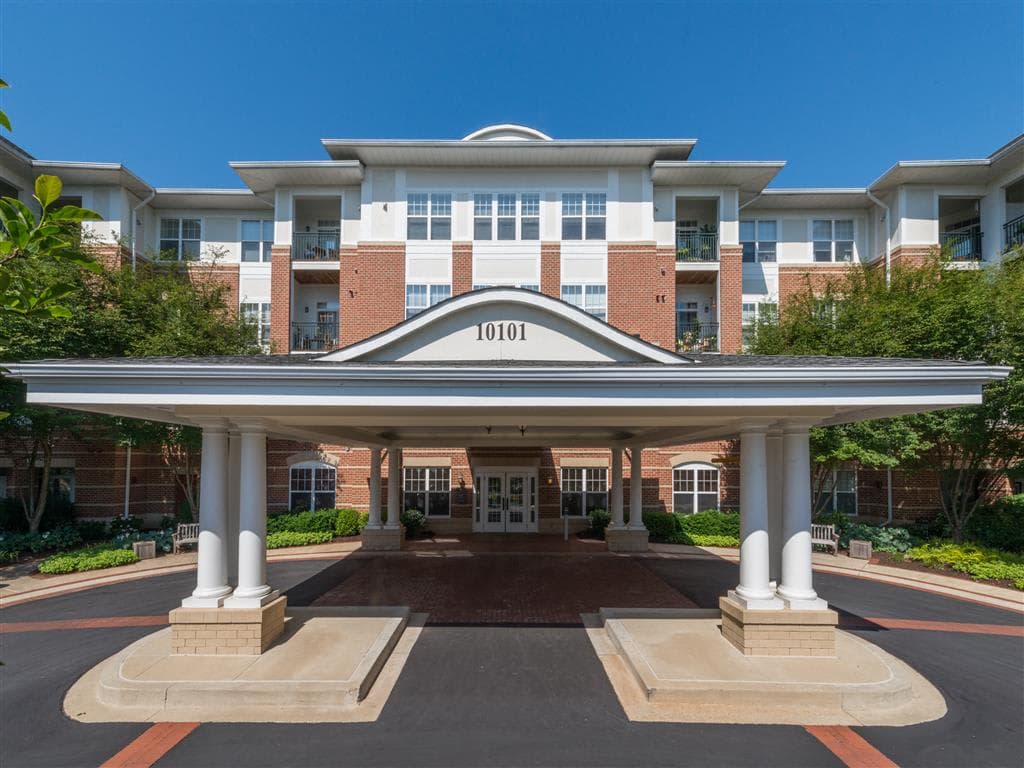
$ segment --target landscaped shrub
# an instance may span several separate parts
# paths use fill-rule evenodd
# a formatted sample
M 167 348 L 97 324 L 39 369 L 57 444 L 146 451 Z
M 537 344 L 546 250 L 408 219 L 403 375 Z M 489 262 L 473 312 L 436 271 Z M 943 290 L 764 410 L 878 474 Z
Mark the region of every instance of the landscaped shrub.
M 158 530 L 154 531 L 136 531 L 119 534 L 111 539 L 111 544 L 122 549 L 132 549 L 133 542 L 140 541 L 154 541 L 156 545 L 156 549 L 165 553 L 169 553 L 173 551 L 173 543 L 172 532 L 167 530 Z
M 739 547 L 740 541 L 738 536 L 706 534 L 690 534 L 682 533 L 682 536 L 690 540 L 679 543 L 689 543 L 698 546 L 733 548 Z
M 611 521 L 611 515 L 607 510 L 601 509 L 593 509 L 589 515 L 590 527 L 597 537 L 604 539 L 605 531 Z
M 1024 493 L 1003 498 L 991 505 L 978 508 L 970 518 L 967 529 L 967 538 L 986 546 L 1014 552 L 1024 552 Z
M 709 510 L 688 515 L 676 514 L 678 529 L 689 535 L 728 537 L 738 539 L 740 534 L 740 517 L 738 512 L 725 512 L 717 510 Z
M 409 509 L 402 512 L 400 516 L 400 521 L 405 528 L 406 536 L 410 538 L 415 538 L 424 527 L 426 523 L 426 517 L 422 511 L 413 509 Z
M 349 508 L 341 508 L 336 511 L 334 533 L 339 536 L 355 536 L 359 534 L 368 521 L 368 513 Z
M 267 526 L 268 533 L 287 531 L 294 532 L 327 532 L 334 534 L 337 514 L 335 510 L 320 510 L 291 513 L 275 514 L 268 517 Z
M 50 551 L 62 551 L 70 549 L 82 543 L 82 537 L 77 527 L 73 525 L 66 525 L 59 528 L 39 533 L 0 533 L 0 561 L 13 561 L 26 554 L 34 554 Z
M 137 517 L 132 516 L 127 518 L 119 517 L 111 519 L 109 523 L 108 532 L 109 536 L 114 537 L 124 534 L 131 534 L 142 530 L 143 525 L 141 519 Z
M 675 515 L 665 512 L 645 512 L 643 515 L 643 522 L 650 535 L 650 540 L 654 542 L 671 543 L 675 542 L 678 525 Z
M 125 565 L 137 562 L 138 558 L 129 550 L 111 548 L 106 545 L 98 545 L 84 549 L 54 555 L 42 562 L 39 567 L 40 573 L 53 574 L 59 574 L 93 570 Z
M 266 539 L 267 549 L 273 549 L 287 547 L 304 546 L 327 543 L 333 539 L 333 532 L 319 531 L 279 531 L 268 535 Z
M 959 544 L 938 541 L 928 543 L 912 548 L 906 552 L 906 557 L 933 567 L 944 565 L 978 579 L 1011 580 L 1018 589 L 1024 590 L 1024 556 L 1017 554 L 972 544 Z
M 82 540 L 86 542 L 93 542 L 102 540 L 107 537 L 107 522 L 103 520 L 85 520 L 81 521 L 77 521 L 75 525 Z
M 850 539 L 857 539 L 870 541 L 874 551 L 893 553 L 903 553 L 918 543 L 906 528 L 889 526 L 885 527 L 863 523 L 849 523 L 839 534 L 839 543 L 842 548 L 848 549 Z

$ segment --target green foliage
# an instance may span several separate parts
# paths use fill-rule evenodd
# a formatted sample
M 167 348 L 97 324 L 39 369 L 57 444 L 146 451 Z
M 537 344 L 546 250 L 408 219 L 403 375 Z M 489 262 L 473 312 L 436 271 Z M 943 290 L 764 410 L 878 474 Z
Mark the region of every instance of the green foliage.
M 331 542 L 334 533 L 330 531 L 278 531 L 267 535 L 266 541 L 267 549 L 274 549 L 287 547 L 306 546 Z
M 0 110 L 0 126 L 11 132 L 12 127 L 8 117 L 4 111 Z M 8 83 L 0 79 L 0 89 L 9 87 Z
M 405 529 L 407 537 L 414 538 L 423 530 L 426 524 L 426 516 L 421 510 L 410 509 L 402 512 L 400 516 L 400 520 Z
M 108 533 L 112 538 L 121 535 L 129 535 L 138 532 L 142 530 L 142 520 L 134 515 L 127 518 L 119 517 L 113 518 L 109 521 L 108 528 Z
M 986 546 L 1014 552 L 1024 552 L 1024 494 L 1018 494 L 1013 496 L 1005 497 L 994 504 L 980 507 L 969 521 L 967 535 L 969 539 Z
M 815 431 L 815 460 L 820 461 L 858 460 L 870 466 L 891 466 L 893 462 L 908 462 L 935 471 L 942 507 L 955 539 L 962 540 L 972 513 L 1009 472 L 1021 466 L 1024 449 L 1024 287 L 1024 249 L 1017 247 L 998 263 L 979 270 L 947 269 L 939 255 L 922 266 L 893 266 L 889 286 L 882 271 L 868 265 L 852 269 L 844 280 L 815 295 L 810 287 L 789 301 L 779 321 L 757 326 L 750 351 L 760 354 L 834 355 L 977 360 L 1014 367 L 1007 380 L 986 385 L 983 405 L 916 415 L 869 424 Z
M 368 513 L 349 508 L 339 508 L 336 513 L 334 533 L 339 536 L 355 536 L 359 534 L 368 521 Z
M 295 532 L 299 533 L 314 532 L 322 532 L 334 534 L 337 515 L 336 510 L 316 510 L 296 513 L 275 514 L 268 517 L 267 526 L 268 533 L 285 532 Z
M 83 542 L 94 542 L 102 540 L 107 537 L 108 529 L 107 523 L 102 520 L 84 520 L 80 521 L 76 521 L 75 525 Z
M 600 538 L 604 538 L 605 531 L 611 521 L 611 515 L 606 509 L 593 509 L 589 515 L 590 529 Z
M 924 544 L 910 549 L 905 556 L 910 559 L 932 567 L 946 566 L 977 579 L 1008 580 L 1013 582 L 1017 589 L 1024 590 L 1024 556 L 978 545 L 937 541 Z
M 0 561 L 13 561 L 26 554 L 36 554 L 49 551 L 62 551 L 77 546 L 82 543 L 83 539 L 78 527 L 74 525 L 69 524 L 43 532 L 0 532 Z
M 678 543 L 688 543 L 698 546 L 736 548 L 740 546 L 740 540 L 738 536 L 722 535 L 694 534 L 682 534 L 686 540 Z
M 678 528 L 685 533 L 692 535 L 711 536 L 721 536 L 738 538 L 740 534 L 740 517 L 738 512 L 727 512 L 716 510 L 709 510 L 689 515 L 675 514 Z
M 678 529 L 676 516 L 670 513 L 662 512 L 643 512 L 643 522 L 649 533 L 651 541 L 665 543 L 673 543 Z
M 886 526 L 886 527 L 854 522 L 837 531 L 839 535 L 839 543 L 842 548 L 849 549 L 849 540 L 854 539 L 870 541 L 874 551 L 893 553 L 905 553 L 918 542 L 907 528 Z
M 39 567 L 39 572 L 47 574 L 60 574 L 101 569 L 135 563 L 139 559 L 129 550 L 112 548 L 108 545 L 103 544 L 71 552 L 55 555 L 43 561 Z
M 173 535 L 171 531 L 165 530 L 157 530 L 155 531 L 127 531 L 115 536 L 111 540 L 111 545 L 122 549 L 132 549 L 133 542 L 142 541 L 155 541 L 157 550 L 170 554 L 173 550 Z

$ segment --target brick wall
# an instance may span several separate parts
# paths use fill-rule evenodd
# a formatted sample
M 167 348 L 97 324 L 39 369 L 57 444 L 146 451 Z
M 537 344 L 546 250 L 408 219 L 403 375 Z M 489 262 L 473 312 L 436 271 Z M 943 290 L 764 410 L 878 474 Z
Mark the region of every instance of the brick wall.
M 728 354 L 735 354 L 741 352 L 742 342 L 742 282 L 743 274 L 741 246 L 722 245 L 720 250 L 719 293 L 719 351 Z
M 899 246 L 893 249 L 890 260 L 891 266 L 920 266 L 929 259 L 939 254 L 939 249 L 938 245 L 926 245 L 922 246 L 916 245 L 914 246 Z M 879 260 L 884 267 L 884 260 Z
M 826 264 L 782 264 L 778 265 L 779 281 L 779 298 L 780 312 L 784 311 L 786 303 L 796 295 L 803 293 L 809 288 L 816 293 L 822 292 L 830 285 L 843 282 L 853 266 L 845 264 Z
M 620 329 L 671 351 L 675 349 L 675 263 L 674 250 L 669 248 L 657 248 L 654 243 L 608 243 L 608 322 Z
M 291 274 L 291 247 L 287 245 L 273 245 L 271 261 L 271 315 L 270 319 L 271 327 L 270 336 L 272 353 L 283 354 L 290 352 L 290 330 Z
M 473 282 L 473 249 L 472 242 L 452 242 L 452 282 L 451 286 L 452 296 L 468 293 L 472 290 Z
M 229 311 L 234 314 L 238 312 L 240 290 L 239 283 L 239 265 L 204 262 L 187 262 L 185 265 L 190 279 L 194 284 L 209 283 L 218 283 L 224 286 L 227 290 L 224 297 L 224 302 Z
M 340 290 L 344 292 L 341 304 L 340 333 L 342 346 L 351 344 L 383 331 L 405 319 L 405 243 L 376 243 L 359 243 L 354 255 L 342 252 L 342 268 L 340 278 Z
M 561 244 L 557 242 L 545 242 L 541 243 L 540 289 L 541 293 L 554 298 L 561 299 L 561 287 L 560 258 Z

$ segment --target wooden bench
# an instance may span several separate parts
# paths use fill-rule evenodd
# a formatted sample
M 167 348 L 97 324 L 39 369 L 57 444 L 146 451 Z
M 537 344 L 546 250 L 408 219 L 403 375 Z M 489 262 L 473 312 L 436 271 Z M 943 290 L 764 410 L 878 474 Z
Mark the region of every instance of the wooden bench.
M 812 547 L 816 545 L 824 546 L 830 548 L 834 554 L 838 554 L 838 546 L 839 538 L 835 531 L 835 526 L 830 524 L 811 524 L 811 539 Z
M 182 523 L 177 526 L 176 531 L 172 534 L 173 552 L 177 553 L 183 544 L 197 545 L 199 540 L 199 523 Z

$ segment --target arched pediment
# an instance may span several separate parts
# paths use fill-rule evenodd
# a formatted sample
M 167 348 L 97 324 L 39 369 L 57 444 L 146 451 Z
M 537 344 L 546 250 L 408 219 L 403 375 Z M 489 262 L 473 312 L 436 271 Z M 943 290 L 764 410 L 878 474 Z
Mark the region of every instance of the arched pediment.
M 490 288 L 460 295 L 432 307 L 384 332 L 319 358 L 326 361 L 401 362 L 487 362 L 634 363 L 671 364 L 689 363 L 687 359 L 623 332 L 570 304 L 530 290 L 511 288 Z
M 506 123 L 486 126 L 475 131 L 462 138 L 463 141 L 552 141 L 552 137 L 542 132 L 530 127 L 517 124 Z

